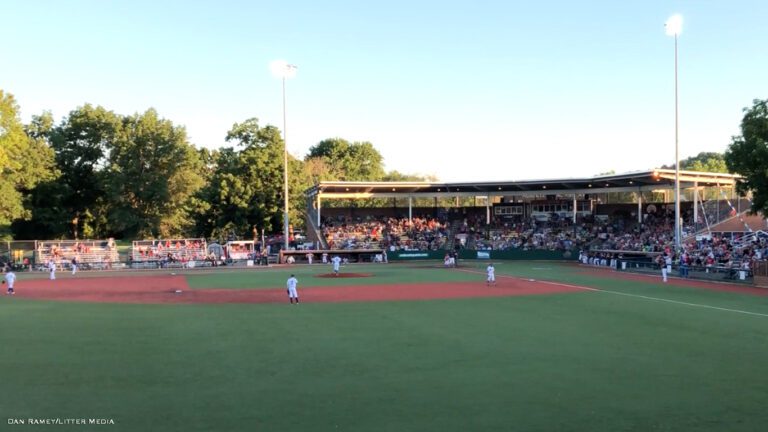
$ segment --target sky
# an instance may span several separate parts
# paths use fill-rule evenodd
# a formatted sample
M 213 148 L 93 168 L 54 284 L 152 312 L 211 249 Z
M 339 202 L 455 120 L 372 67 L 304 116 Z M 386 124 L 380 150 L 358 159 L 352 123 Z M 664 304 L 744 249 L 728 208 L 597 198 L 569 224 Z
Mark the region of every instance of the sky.
M 744 108 L 768 96 L 768 35 L 765 31 L 768 3 L 763 0 L 529 1 L 293 1 L 144 1 L 66 1 L 0 0 L 0 88 L 16 96 L 23 122 L 48 109 L 58 121 L 83 103 L 99 105 L 124 115 L 155 108 L 161 116 L 186 127 L 190 142 L 199 147 L 220 148 L 231 125 L 253 117 L 283 129 L 282 84 L 270 73 L 269 63 L 280 58 L 298 66 L 296 76 L 285 81 L 287 150 L 302 159 L 311 147 L 327 137 L 370 142 L 383 154 L 386 170 L 436 176 L 440 181 L 483 181 L 586 177 L 613 170 L 617 172 L 644 170 L 675 162 L 674 38 L 665 34 L 664 23 L 674 13 L 683 15 L 683 30 L 678 39 L 679 121 L 680 159 L 706 151 L 723 152 L 738 130 Z

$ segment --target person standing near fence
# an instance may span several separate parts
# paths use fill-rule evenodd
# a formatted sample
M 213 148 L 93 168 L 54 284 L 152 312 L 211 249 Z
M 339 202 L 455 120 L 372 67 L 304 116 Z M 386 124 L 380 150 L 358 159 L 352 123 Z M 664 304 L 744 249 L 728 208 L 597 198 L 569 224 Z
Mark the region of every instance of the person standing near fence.
M 688 255 L 687 252 L 683 252 L 679 259 L 680 273 L 681 277 L 686 278 L 688 278 L 689 270 L 689 260 L 690 260 Z
M 72 269 L 72 274 L 73 276 L 77 273 L 79 260 L 78 259 L 78 255 L 76 254 L 72 259 L 71 263 Z
M 55 275 L 56 269 L 56 263 L 53 257 L 49 260 L 48 265 L 48 269 L 50 273 L 49 279 L 51 280 L 55 280 L 56 279 Z
M 658 261 L 661 268 L 663 282 L 667 283 L 668 279 L 668 275 L 671 271 L 672 267 L 672 257 L 665 252 L 661 257 L 660 255 Z

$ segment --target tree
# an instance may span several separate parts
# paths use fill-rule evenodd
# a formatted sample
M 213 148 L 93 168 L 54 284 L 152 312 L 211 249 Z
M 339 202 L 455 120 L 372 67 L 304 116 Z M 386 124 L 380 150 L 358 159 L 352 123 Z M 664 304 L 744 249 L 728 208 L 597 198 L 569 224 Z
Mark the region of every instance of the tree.
M 29 200 L 32 216 L 31 221 L 15 224 L 14 231 L 18 235 L 37 238 L 74 237 L 72 221 L 77 219 L 79 234 L 90 237 L 104 237 L 113 233 L 108 227 L 106 214 L 108 206 L 104 184 L 104 172 L 112 143 L 121 126 L 121 117 L 103 107 L 87 104 L 71 111 L 58 126 L 53 126 L 52 116 L 47 112 L 35 117 L 27 128 L 28 134 L 40 143 L 50 147 L 54 152 L 56 165 L 59 175 L 41 183 L 30 193 Z
M 383 167 L 383 157 L 373 146 L 370 142 L 356 142 L 352 143 L 340 138 L 325 139 L 309 149 L 309 154 L 305 157 L 305 161 L 319 157 L 327 165 L 327 173 L 336 177 L 323 179 L 326 180 L 353 181 L 377 181 L 382 179 L 385 174 Z
M 702 152 L 695 156 L 689 157 L 680 161 L 680 169 L 684 170 L 706 172 L 724 173 L 729 171 L 724 159 L 724 154 L 715 152 Z M 675 169 L 675 164 L 673 163 L 669 165 L 664 165 L 660 168 L 667 169 Z
M 717 173 L 724 173 L 729 172 L 723 153 L 711 152 L 701 152 L 696 156 L 690 157 L 680 162 L 680 169 L 684 170 Z
M 755 99 L 752 107 L 744 109 L 745 114 L 741 123 L 741 135 L 733 137 L 731 143 L 725 153 L 725 161 L 730 171 L 741 175 L 745 178 L 737 184 L 737 188 L 740 193 L 752 192 L 752 211 L 768 214 L 768 100 L 759 100 Z
M 19 177 L 23 166 L 16 158 L 24 153 L 28 146 L 28 138 L 24 131 L 18 115 L 18 107 L 13 96 L 0 90 L 0 169 L 0 194 L 3 198 L 0 202 L 0 230 L 5 231 L 13 220 L 25 215 L 22 198 L 19 188 L 21 182 Z
M 393 170 L 386 173 L 382 179 L 382 181 L 405 181 L 428 182 L 436 182 L 439 180 L 434 176 L 429 175 L 425 176 L 416 174 L 407 174 L 401 173 L 397 170 Z
M 189 228 L 193 226 L 192 211 L 197 205 L 193 195 L 203 186 L 203 165 L 197 150 L 188 141 L 185 129 L 159 117 L 155 109 L 149 109 L 145 113 L 123 118 L 121 126 L 110 149 L 108 172 L 105 181 L 110 207 L 110 224 L 112 228 L 130 236 L 147 237 L 169 237 L 186 235 Z
M 200 199 L 209 203 L 210 207 L 198 215 L 198 228 L 207 235 L 226 238 L 233 233 L 237 236 L 249 235 L 254 227 L 270 232 L 281 232 L 283 224 L 283 142 L 278 129 L 273 126 L 259 127 L 257 119 L 253 118 L 240 123 L 235 123 L 225 139 L 236 146 L 232 148 L 225 148 L 218 152 L 209 184 L 199 193 Z M 303 226 L 306 206 L 303 193 L 310 183 L 303 163 L 288 154 L 289 188 L 290 199 L 289 218 L 293 226 Z
M 13 96 L 0 89 L 0 236 L 5 237 L 9 235 L 9 227 L 14 220 L 27 219 L 31 216 L 31 212 L 25 206 L 25 196 L 40 182 L 53 178 L 56 174 L 53 163 L 53 153 L 44 141 L 28 135 L 18 116 L 19 108 Z

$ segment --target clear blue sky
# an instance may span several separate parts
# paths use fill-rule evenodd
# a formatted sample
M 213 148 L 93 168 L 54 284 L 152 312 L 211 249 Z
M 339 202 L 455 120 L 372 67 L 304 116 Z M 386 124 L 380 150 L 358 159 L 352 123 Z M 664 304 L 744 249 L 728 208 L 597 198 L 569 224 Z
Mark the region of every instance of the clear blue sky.
M 613 169 L 620 172 L 650 168 L 674 161 L 674 43 L 662 26 L 672 13 L 682 13 L 685 22 L 680 40 L 680 158 L 706 151 L 723 151 L 738 130 L 743 108 L 756 98 L 768 98 L 768 3 L 763 0 L 615 1 L 356 1 L 63 1 L 5 0 L 0 5 L 0 87 L 18 97 L 24 120 L 47 109 L 58 119 L 83 103 L 98 104 L 125 115 L 155 107 L 161 115 L 187 128 L 192 144 L 213 148 L 220 146 L 230 125 L 250 117 L 282 128 L 281 85 L 267 67 L 272 60 L 284 59 L 299 66 L 297 76 L 287 82 L 288 151 L 303 158 L 309 147 L 328 137 L 370 141 L 383 154 L 387 169 L 436 175 L 442 180 L 505 180 L 588 176 Z

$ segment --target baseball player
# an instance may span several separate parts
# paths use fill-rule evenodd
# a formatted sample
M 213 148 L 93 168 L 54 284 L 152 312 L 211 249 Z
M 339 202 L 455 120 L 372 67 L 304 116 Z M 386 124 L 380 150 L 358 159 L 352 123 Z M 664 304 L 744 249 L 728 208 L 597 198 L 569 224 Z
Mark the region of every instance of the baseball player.
M 659 262 L 661 269 L 663 282 L 668 282 L 668 275 L 672 270 L 672 259 L 670 255 L 666 253 L 664 253 L 663 257 L 660 257 Z
M 16 281 L 16 276 L 14 272 L 10 269 L 6 269 L 4 275 L 3 284 L 7 284 L 7 295 L 15 295 L 14 287 L 15 279 Z
M 78 269 L 78 257 L 76 254 L 72 259 L 71 263 L 72 269 L 72 275 L 74 276 L 76 273 Z
M 493 263 L 489 263 L 489 264 L 486 269 L 487 275 L 487 280 L 486 282 L 488 286 L 493 285 L 491 284 L 495 285 L 495 269 L 493 265 Z
M 331 261 L 332 261 L 334 274 L 336 276 L 338 276 L 340 267 L 341 259 L 339 256 L 334 256 Z
M 48 263 L 48 267 L 50 274 L 50 280 L 54 280 L 56 279 L 55 275 L 56 269 L 56 264 L 55 259 L 51 258 Z
M 287 281 L 287 289 L 289 300 L 291 304 L 299 304 L 299 299 L 296 287 L 298 282 L 295 275 L 291 274 L 290 278 Z

